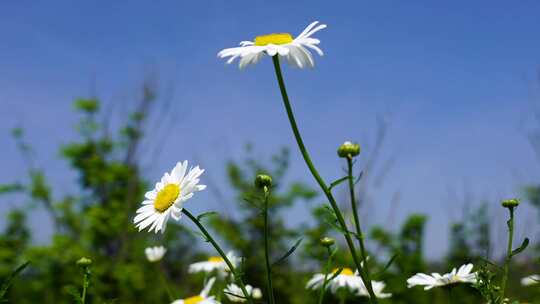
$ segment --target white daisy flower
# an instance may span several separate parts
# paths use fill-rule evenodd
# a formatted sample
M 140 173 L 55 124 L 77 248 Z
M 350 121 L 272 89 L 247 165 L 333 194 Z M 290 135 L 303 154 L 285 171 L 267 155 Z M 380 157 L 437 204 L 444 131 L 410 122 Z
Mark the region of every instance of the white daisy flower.
M 536 275 L 536 274 L 534 275 L 530 275 L 521 279 L 521 285 L 526 286 L 535 285 L 533 284 L 538 284 L 540 281 L 540 275 Z
M 199 272 L 210 273 L 216 272 L 222 277 L 226 276 L 230 271 L 228 266 L 222 257 L 218 256 L 211 256 L 205 261 L 197 262 L 189 265 L 188 272 L 191 273 L 201 273 Z M 234 252 L 231 251 L 227 253 L 227 257 L 234 267 L 240 262 L 241 258 L 235 256 Z
M 241 288 L 237 285 L 233 283 L 232 283 L 228 285 L 224 291 L 225 294 L 228 299 L 232 302 L 246 302 L 246 300 L 243 295 Z M 244 286 L 248 294 L 254 299 L 261 299 L 262 297 L 262 293 L 260 289 L 258 288 L 254 288 L 250 285 L 249 284 Z
M 227 64 L 232 63 L 236 58 L 240 58 L 239 66 L 241 70 L 248 65 L 258 63 L 264 55 L 273 56 L 278 55 L 287 59 L 290 64 L 299 68 L 314 67 L 314 61 L 311 53 L 309 49 L 313 50 L 321 56 L 323 55 L 322 50 L 317 46 L 320 42 L 320 40 L 310 37 L 315 33 L 327 27 L 325 24 L 319 24 L 318 20 L 309 25 L 295 39 L 290 33 L 276 33 L 265 35 L 255 37 L 254 41 L 244 41 L 240 42 L 240 47 L 228 48 L 223 50 L 218 53 L 218 57 L 222 58 L 231 57 L 227 60 Z
M 161 260 L 165 254 L 167 250 L 165 247 L 161 246 L 156 246 L 154 247 L 149 247 L 145 249 L 145 254 L 149 262 L 156 262 Z
M 176 300 L 171 303 L 172 304 L 220 304 L 220 302 L 216 301 L 214 296 L 209 296 L 210 291 L 216 279 L 214 278 L 210 278 L 212 279 L 209 279 L 204 288 L 199 295 L 193 296 L 188 298 Z
M 448 273 L 441 275 L 438 273 L 432 273 L 431 276 L 423 273 L 419 273 L 415 275 L 407 280 L 408 288 L 419 285 L 424 286 L 424 290 L 428 290 L 433 288 L 452 284 L 463 283 L 476 283 L 477 278 L 475 272 L 471 273 L 473 266 L 472 264 L 461 265 L 457 271 L 455 267 L 450 273 Z
M 376 297 L 381 299 L 384 298 L 388 298 L 392 296 L 392 294 L 383 292 L 383 290 L 386 286 L 387 285 L 383 282 L 377 281 L 371 281 L 372 288 L 374 293 Z M 359 291 L 357 295 L 361 296 L 365 296 L 369 297 L 369 294 L 364 284 L 362 284 L 362 287 Z
M 154 190 L 150 191 L 145 194 L 145 199 L 142 203 L 142 207 L 137 210 L 137 214 L 134 219 L 134 223 L 140 231 L 150 226 L 149 231 L 155 230 L 156 234 L 159 231 L 164 232 L 166 227 L 167 222 L 170 216 L 177 221 L 181 218 L 181 213 L 184 202 L 193 196 L 195 191 L 201 191 L 207 187 L 204 185 L 198 185 L 200 176 L 204 171 L 197 166 L 188 170 L 188 161 L 181 162 L 183 163 L 178 162 L 171 172 L 163 175 L 160 182 L 156 183 Z
M 356 294 L 361 292 L 361 289 L 364 288 L 363 283 L 361 278 L 358 274 L 358 272 L 354 272 L 349 268 L 343 268 L 340 274 L 330 281 L 328 281 L 326 287 L 330 289 L 332 293 L 336 293 L 339 288 L 344 288 Z M 321 289 L 324 283 L 325 274 L 318 273 L 311 278 L 306 285 L 306 289 Z M 331 278 L 339 269 L 333 269 L 332 274 L 328 274 L 327 280 Z

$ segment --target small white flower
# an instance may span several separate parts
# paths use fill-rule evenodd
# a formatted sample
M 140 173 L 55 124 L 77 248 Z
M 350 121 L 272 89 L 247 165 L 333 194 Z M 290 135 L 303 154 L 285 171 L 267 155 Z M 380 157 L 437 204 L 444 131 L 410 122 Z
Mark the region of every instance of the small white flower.
M 230 270 L 228 266 L 222 257 L 216 256 L 212 256 L 205 261 L 197 262 L 189 265 L 188 273 L 200 273 L 198 272 L 210 273 L 217 272 L 217 274 L 223 277 L 227 275 Z M 241 259 L 235 256 L 234 252 L 231 251 L 227 253 L 227 257 L 235 268 Z
M 377 281 L 371 281 L 372 288 L 374 293 L 376 297 L 381 299 L 384 298 L 388 298 L 392 296 L 392 294 L 383 292 L 383 290 L 386 286 L 387 285 L 383 282 Z M 361 296 L 365 296 L 369 297 L 369 293 L 366 288 L 364 284 L 362 284 L 362 288 L 359 290 L 358 295 Z
M 216 301 L 214 296 L 209 296 L 210 291 L 216 279 L 214 278 L 210 278 L 212 279 L 209 279 L 204 288 L 199 295 L 193 296 L 188 298 L 176 300 L 171 303 L 173 304 L 220 304 L 220 302 Z
M 242 302 L 240 303 L 246 302 L 246 300 L 241 289 L 238 285 L 232 283 L 228 285 L 224 291 L 225 294 L 228 299 L 232 302 Z M 254 299 L 258 299 L 262 298 L 262 293 L 260 289 L 258 288 L 254 288 L 250 285 L 249 284 L 244 286 L 248 294 Z
M 463 283 L 476 283 L 476 273 L 471 273 L 473 266 L 472 264 L 467 264 L 461 266 L 456 272 L 456 267 L 449 273 L 441 275 L 438 273 L 432 273 L 431 276 L 423 273 L 419 273 L 415 275 L 407 280 L 408 288 L 419 285 L 424 286 L 424 290 L 428 290 L 433 288 L 452 284 Z
M 227 60 L 227 64 L 232 63 L 236 58 L 240 58 L 239 66 L 241 70 L 248 65 L 258 63 L 264 55 L 273 56 L 278 55 L 287 59 L 290 64 L 299 68 L 314 67 L 314 61 L 311 53 L 309 49 L 313 50 L 321 56 L 323 55 L 322 50 L 317 46 L 320 42 L 320 40 L 310 37 L 315 33 L 327 27 L 325 24 L 320 24 L 317 20 L 306 27 L 303 32 L 293 39 L 292 35 L 288 33 L 277 33 L 259 36 L 252 41 L 244 41 L 240 42 L 240 47 L 228 48 L 223 50 L 218 53 L 218 57 L 222 58 L 231 57 Z
M 537 284 L 540 282 L 540 275 L 536 275 L 536 274 L 534 275 L 530 275 L 521 279 L 521 284 L 524 286 L 528 286 L 532 285 Z
M 166 227 L 167 222 L 170 216 L 177 221 L 181 218 L 183 206 L 184 202 L 193 196 L 194 192 L 204 190 L 206 185 L 198 185 L 200 176 L 204 171 L 197 166 L 188 170 L 188 161 L 181 162 L 183 163 L 178 162 L 171 172 L 163 175 L 160 182 L 156 183 L 154 190 L 150 191 L 145 194 L 145 199 L 142 203 L 142 207 L 137 210 L 137 214 L 134 219 L 134 223 L 140 231 L 150 226 L 149 231 L 155 230 L 156 234 L 159 231 L 164 232 Z
M 145 249 L 145 254 L 149 262 L 156 262 L 161 260 L 165 254 L 167 250 L 162 246 L 157 246 L 153 247 L 149 247 Z
M 335 294 L 340 288 L 344 288 L 355 294 L 360 293 L 362 288 L 364 288 L 363 283 L 361 278 L 357 272 L 353 272 L 351 268 L 343 268 L 340 274 L 330 281 L 327 282 L 327 287 Z M 308 282 L 306 285 L 307 289 L 321 289 L 324 283 L 325 274 L 318 273 L 314 275 Z M 328 274 L 327 279 L 328 281 L 339 269 L 335 269 L 332 273 Z

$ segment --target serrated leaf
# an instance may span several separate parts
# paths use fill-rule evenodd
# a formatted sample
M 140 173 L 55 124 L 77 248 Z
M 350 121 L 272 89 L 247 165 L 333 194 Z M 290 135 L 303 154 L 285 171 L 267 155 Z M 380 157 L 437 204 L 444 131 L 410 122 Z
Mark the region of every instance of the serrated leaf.
M 18 267 L 5 279 L 0 288 L 0 300 L 3 300 L 5 295 L 6 294 L 8 289 L 11 285 L 13 281 L 13 279 L 27 267 L 30 263 L 30 261 L 27 261 Z
M 214 211 L 207 211 L 209 212 L 204 212 L 200 214 L 197 216 L 197 220 L 199 220 L 199 221 L 204 218 L 207 217 L 211 216 L 218 215 L 218 213 Z
M 330 190 L 341 183 L 347 180 L 348 178 L 348 176 L 346 176 L 336 180 L 330 184 L 329 188 Z
M 273 265 L 276 265 L 282 262 L 288 258 L 298 247 L 302 241 L 303 239 L 304 238 L 299 238 L 295 243 L 284 255 L 275 262 L 274 261 Z
M 514 256 L 520 253 L 526 249 L 529 244 L 529 239 L 527 238 L 525 238 L 520 246 L 512 251 L 511 256 Z
M 393 255 L 392 256 L 381 270 L 374 275 L 374 278 L 380 277 L 393 263 L 399 255 L 400 253 L 398 252 Z

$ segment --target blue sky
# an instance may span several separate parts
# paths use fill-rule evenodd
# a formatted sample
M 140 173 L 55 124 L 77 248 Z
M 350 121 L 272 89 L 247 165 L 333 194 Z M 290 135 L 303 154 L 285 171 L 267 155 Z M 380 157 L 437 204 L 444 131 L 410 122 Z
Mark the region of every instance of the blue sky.
M 540 102 L 537 74 L 540 63 L 540 3 L 536 1 L 454 1 L 450 2 L 414 1 L 185 1 L 19 1 L 0 3 L 0 103 L 1 183 L 24 178 L 24 163 L 12 144 L 8 131 L 15 126 L 25 126 L 31 142 L 39 152 L 37 159 L 41 166 L 50 169 L 50 176 L 56 184 L 71 183 L 73 175 L 58 157 L 57 146 L 76 138 L 73 128 L 77 118 L 72 113 L 72 99 L 96 93 L 117 116 L 132 105 L 136 90 L 149 66 L 158 71 L 162 86 L 172 88 L 174 105 L 173 118 L 166 137 L 159 136 L 149 143 L 164 149 L 158 159 L 143 158 L 148 178 L 155 179 L 180 158 L 198 161 L 216 181 L 223 182 L 223 160 L 238 158 L 245 142 L 250 142 L 264 156 L 284 145 L 292 148 L 292 171 L 289 177 L 315 185 L 307 172 L 297 151 L 282 108 L 270 61 L 265 59 L 257 66 L 239 72 L 236 66 L 227 66 L 215 56 L 220 49 L 234 46 L 240 41 L 271 32 L 289 32 L 297 34 L 314 19 L 329 24 L 327 29 L 318 33 L 325 56 L 316 60 L 316 69 L 310 70 L 284 69 L 289 91 L 306 142 L 327 181 L 341 175 L 341 164 L 335 156 L 336 146 L 348 139 L 359 141 L 368 154 L 372 147 L 377 115 L 385 116 L 390 123 L 388 140 L 381 158 L 395 160 L 382 185 L 372 185 L 376 208 L 366 210 L 371 224 L 386 223 L 392 205 L 397 218 L 389 225 L 395 229 L 409 212 L 421 212 L 429 215 L 427 251 L 431 257 L 444 254 L 448 222 L 458 218 L 464 203 L 448 193 L 472 192 L 477 200 L 488 199 L 494 204 L 502 198 L 521 195 L 520 186 L 540 179 L 538 163 L 525 137 L 535 103 Z M 195 209 L 221 208 L 231 202 L 215 202 L 210 194 L 202 194 Z M 46 217 L 39 211 L 33 215 L 34 227 L 46 228 Z M 300 204 L 291 217 L 291 221 L 300 222 L 306 214 Z M 536 213 L 523 212 L 523 225 L 536 222 Z M 17 204 L 8 199 L 1 199 L 0 214 Z M 38 239 L 47 239 L 47 229 L 39 229 Z M 494 210 L 492 217 L 503 225 L 502 215 Z M 400 198 L 397 205 L 389 204 L 396 191 Z

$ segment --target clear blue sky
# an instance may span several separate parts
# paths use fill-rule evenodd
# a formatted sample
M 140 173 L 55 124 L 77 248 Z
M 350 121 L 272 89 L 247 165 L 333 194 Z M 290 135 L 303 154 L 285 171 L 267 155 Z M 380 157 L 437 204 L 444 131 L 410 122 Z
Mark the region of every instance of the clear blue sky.
M 520 185 L 540 179 L 539 166 L 525 136 L 534 102 L 540 102 L 537 73 L 540 63 L 540 1 L 526 1 L 253 1 L 22 1 L 0 3 L 0 142 L 2 146 L 0 182 L 24 179 L 24 164 L 9 138 L 9 128 L 21 125 L 27 129 L 29 139 L 38 151 L 41 166 L 50 169 L 52 179 L 56 184 L 70 183 L 74 176 L 58 158 L 57 145 L 75 138 L 71 100 L 96 92 L 116 114 L 129 107 L 147 66 L 157 67 L 163 85 L 174 88 L 174 122 L 168 131 L 168 140 L 156 139 L 151 144 L 164 147 L 160 159 L 146 165 L 148 178 L 155 179 L 178 159 L 197 160 L 218 183 L 223 180 L 223 160 L 237 157 L 242 145 L 249 141 L 264 155 L 283 146 L 295 147 L 284 113 L 269 59 L 240 73 L 236 66 L 227 66 L 215 56 L 220 49 L 234 46 L 240 41 L 271 32 L 289 32 L 297 34 L 314 19 L 328 24 L 328 28 L 317 34 L 326 56 L 316 59 L 316 68 L 312 70 L 285 69 L 285 76 L 305 139 L 322 174 L 329 180 L 341 176 L 340 162 L 335 156 L 336 145 L 348 139 L 360 141 L 367 153 L 372 147 L 376 114 L 387 116 L 391 124 L 383 159 L 396 159 L 382 185 L 371 190 L 378 208 L 367 216 L 371 223 L 386 223 L 392 194 L 399 192 L 400 198 L 391 227 L 396 227 L 409 212 L 421 212 L 430 215 L 427 250 L 430 257 L 444 254 L 448 221 L 458 219 L 463 202 L 448 194 L 451 188 L 462 194 L 465 189 L 492 201 L 519 194 Z M 293 170 L 289 177 L 313 184 L 296 150 L 292 149 Z M 200 210 L 218 207 L 231 202 L 215 202 L 210 194 L 202 194 L 198 200 Z M 34 227 L 47 228 L 43 213 L 33 215 Z M 522 212 L 523 223 L 534 223 L 537 214 Z M 290 218 L 297 223 L 305 214 L 299 206 Z M 1 215 L 14 203 L 2 198 Z M 46 229 L 39 229 L 38 238 L 46 238 Z M 502 223 L 499 213 L 494 212 L 494 219 Z

